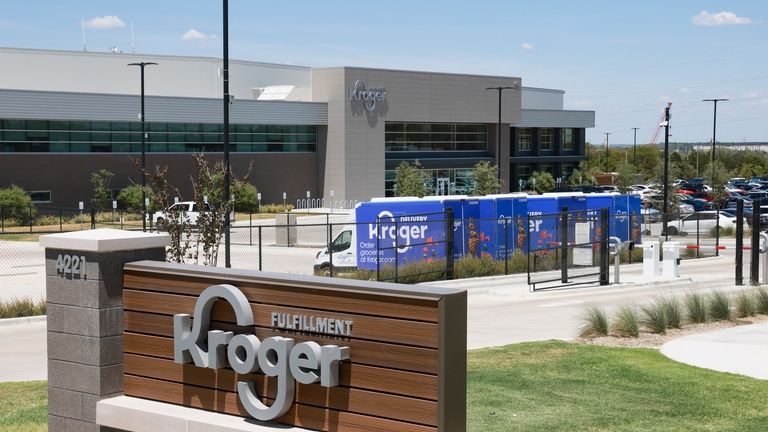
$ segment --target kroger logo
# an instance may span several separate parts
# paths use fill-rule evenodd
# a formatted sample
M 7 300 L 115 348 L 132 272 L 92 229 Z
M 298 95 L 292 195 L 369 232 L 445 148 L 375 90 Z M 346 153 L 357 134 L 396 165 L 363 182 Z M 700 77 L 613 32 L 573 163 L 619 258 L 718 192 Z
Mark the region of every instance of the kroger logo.
M 367 89 L 367 83 L 363 80 L 356 80 L 350 92 L 350 101 L 357 101 L 362 102 L 365 108 L 369 112 L 373 112 L 376 108 L 378 102 L 382 102 L 386 100 L 386 88 L 383 87 Z
M 396 225 L 394 215 L 388 211 L 381 211 L 378 216 L 379 224 L 369 224 L 369 239 L 393 239 L 392 246 L 397 246 L 398 253 L 406 253 L 411 247 L 412 240 L 422 239 L 426 238 L 426 233 L 428 229 L 428 225 L 408 224 L 414 222 L 427 222 L 427 216 L 402 216 Z

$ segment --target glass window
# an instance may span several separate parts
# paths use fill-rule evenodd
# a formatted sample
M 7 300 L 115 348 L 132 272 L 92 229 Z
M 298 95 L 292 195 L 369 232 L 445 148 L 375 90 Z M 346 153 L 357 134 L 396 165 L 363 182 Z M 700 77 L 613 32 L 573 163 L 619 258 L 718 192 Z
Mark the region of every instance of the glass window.
M 519 128 L 518 131 L 518 151 L 531 151 L 532 147 L 532 128 Z
M 561 141 L 563 150 L 574 150 L 574 144 L 573 129 L 569 128 L 561 129 Z
M 385 127 L 385 151 L 481 151 L 487 149 L 487 127 L 482 124 L 427 123 L 396 123 L 386 122 Z
M 51 191 L 31 191 L 28 193 L 33 203 L 49 203 L 52 201 L 51 196 Z
M 553 129 L 549 128 L 543 128 L 539 130 L 540 136 L 540 149 L 543 151 L 553 151 Z

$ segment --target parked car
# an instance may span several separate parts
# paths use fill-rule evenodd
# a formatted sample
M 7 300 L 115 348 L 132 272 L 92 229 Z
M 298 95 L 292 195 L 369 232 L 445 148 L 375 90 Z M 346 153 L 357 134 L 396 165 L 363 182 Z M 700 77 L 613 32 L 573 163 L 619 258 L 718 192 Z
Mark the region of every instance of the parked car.
M 686 234 L 688 235 L 707 234 L 717 226 L 721 229 L 728 227 L 735 227 L 736 221 L 735 217 L 726 212 L 718 214 L 718 212 L 713 210 L 709 210 L 687 215 L 675 221 L 668 222 L 668 230 L 667 234 L 672 235 Z M 749 227 L 745 222 L 745 228 Z
M 643 223 L 654 223 L 662 221 L 662 216 L 661 212 L 651 207 L 641 209 L 641 214 L 643 219 Z
M 715 204 L 711 202 L 704 199 L 696 198 L 688 198 L 680 200 L 682 203 L 687 204 L 692 206 L 694 211 L 697 212 L 707 210 L 715 210 Z

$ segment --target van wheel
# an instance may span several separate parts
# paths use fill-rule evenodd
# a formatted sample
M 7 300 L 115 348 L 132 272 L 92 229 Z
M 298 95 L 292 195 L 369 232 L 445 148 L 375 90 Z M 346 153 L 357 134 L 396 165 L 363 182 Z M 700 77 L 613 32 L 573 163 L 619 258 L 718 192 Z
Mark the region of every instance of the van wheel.
M 324 277 L 330 277 L 331 275 L 330 266 L 328 265 L 324 265 L 320 267 L 320 269 L 319 274 Z
M 667 228 L 667 235 L 674 236 L 678 235 L 679 233 L 678 229 L 677 228 L 672 226 Z
M 166 224 L 164 219 L 162 218 L 158 218 L 156 222 L 156 230 L 159 231 L 165 231 L 166 229 Z

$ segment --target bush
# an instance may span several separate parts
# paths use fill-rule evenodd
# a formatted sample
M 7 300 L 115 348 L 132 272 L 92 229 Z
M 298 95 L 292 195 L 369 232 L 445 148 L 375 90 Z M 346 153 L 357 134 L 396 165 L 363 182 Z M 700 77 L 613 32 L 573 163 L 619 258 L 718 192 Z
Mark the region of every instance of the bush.
M 579 331 L 579 335 L 582 337 L 591 337 L 604 336 L 608 334 L 609 327 L 607 314 L 602 308 L 595 306 L 589 306 L 584 312 L 581 317 L 582 325 Z
M 640 327 L 639 318 L 637 312 L 633 307 L 624 305 L 620 307 L 617 312 L 612 325 L 611 328 L 612 333 L 621 337 L 639 337 Z
M 657 302 L 659 307 L 663 309 L 666 318 L 667 326 L 670 328 L 681 328 L 683 321 L 683 309 L 678 298 L 665 297 L 659 299 Z
M 42 226 L 59 225 L 59 219 L 57 216 L 51 215 L 43 215 L 45 216 L 40 216 L 35 219 L 34 221 L 34 225 L 37 226 Z
M 454 276 L 457 278 L 469 278 L 489 276 L 504 274 L 504 261 L 500 261 L 492 259 L 489 257 L 463 257 L 455 262 L 455 272 Z
M 47 311 L 47 306 L 45 301 L 36 301 L 38 302 L 26 299 L 24 300 L 18 300 L 8 303 L 0 303 L 0 319 L 25 317 L 41 315 L 45 315 Z
M 667 319 L 664 307 L 658 302 L 654 302 L 656 303 L 640 306 L 641 318 L 641 322 L 650 332 L 655 333 L 662 334 L 666 333 L 667 327 Z
M 757 303 L 755 298 L 751 292 L 745 291 L 741 291 L 736 298 L 736 316 L 739 318 L 743 318 L 753 316 L 757 313 Z
M 689 321 L 692 323 L 702 323 L 706 322 L 708 318 L 707 303 L 705 298 L 703 295 L 696 293 L 690 293 L 685 296 L 684 303 Z
M 735 236 L 735 228 L 733 227 L 722 227 L 724 228 L 720 228 L 720 235 L 721 237 L 728 236 Z M 717 234 L 717 228 L 719 227 L 714 227 L 709 230 L 709 235 L 714 238 Z
M 289 212 L 294 209 L 294 206 L 291 204 L 282 205 L 284 204 L 265 204 L 260 207 L 260 213 L 284 213 Z
M 757 306 L 757 311 L 762 314 L 768 314 L 768 290 L 762 287 L 755 290 Z
M 33 218 L 35 214 L 35 210 L 30 197 L 23 189 L 15 185 L 10 186 L 12 187 L 0 189 L 0 207 L 2 207 L 2 214 L 5 219 L 6 226 L 10 226 L 8 220 L 10 219 L 16 222 L 16 224 L 22 225 L 27 223 L 30 216 L 30 207 Z
M 131 185 L 122 189 L 117 196 L 117 200 L 120 207 L 136 213 L 141 213 L 143 208 L 142 199 L 142 190 L 141 186 L 135 185 Z M 146 196 L 150 201 L 150 205 L 148 208 L 149 213 L 157 210 L 157 202 L 155 195 L 150 187 L 146 187 Z
M 231 192 L 235 198 L 234 210 L 238 212 L 254 212 L 258 211 L 259 204 L 258 201 L 258 192 L 255 186 L 251 185 L 251 184 L 241 180 L 235 180 L 232 185 Z
M 635 247 L 631 253 L 632 260 L 630 261 L 633 263 L 638 263 L 642 262 L 643 255 L 643 251 L 640 247 Z M 622 248 L 620 255 L 620 263 L 629 263 L 630 253 L 628 249 Z
M 731 300 L 723 291 L 716 291 L 711 295 L 709 313 L 710 317 L 715 320 L 732 320 L 731 305 Z

